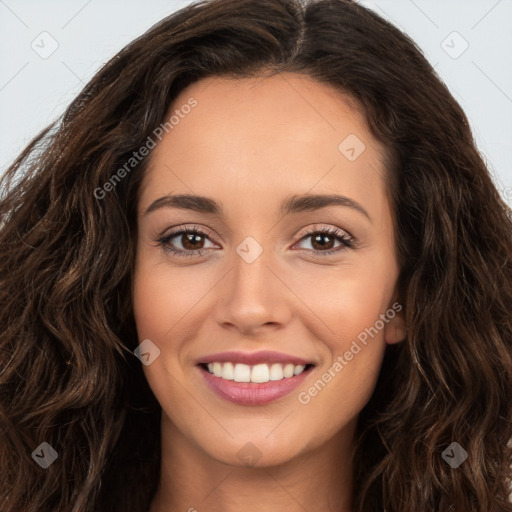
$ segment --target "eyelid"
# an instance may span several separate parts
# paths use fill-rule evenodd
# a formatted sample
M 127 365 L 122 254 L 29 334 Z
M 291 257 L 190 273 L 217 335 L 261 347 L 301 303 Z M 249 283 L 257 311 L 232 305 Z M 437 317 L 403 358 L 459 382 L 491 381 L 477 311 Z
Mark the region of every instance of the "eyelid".
M 346 237 L 352 240 L 356 240 L 351 234 L 351 233 L 344 229 L 336 226 L 330 225 L 320 224 L 316 224 L 311 227 L 305 228 L 306 230 L 298 237 L 298 241 L 302 239 L 306 236 L 314 233 L 330 231 L 334 236 L 335 232 L 337 235 L 344 234 L 346 235 Z
M 162 234 L 158 235 L 158 238 L 168 237 L 173 234 L 177 234 L 183 231 L 187 231 L 188 230 L 193 231 L 195 230 L 204 234 L 210 238 L 215 238 L 215 235 L 213 231 L 206 227 L 194 224 L 186 225 L 179 225 L 165 230 Z M 333 232 L 346 234 L 349 239 L 355 240 L 351 233 L 344 229 L 336 226 L 330 226 L 323 224 L 316 224 L 311 227 L 305 228 L 305 231 L 297 238 L 296 242 L 302 240 L 305 236 L 322 231 L 330 230 Z
M 206 227 L 194 224 L 186 224 L 184 225 L 180 225 L 170 228 L 166 229 L 162 234 L 158 235 L 158 239 L 167 238 L 171 236 L 174 236 L 183 232 L 193 232 L 195 231 L 204 236 L 206 236 L 210 239 L 215 239 L 216 235 L 213 231 Z

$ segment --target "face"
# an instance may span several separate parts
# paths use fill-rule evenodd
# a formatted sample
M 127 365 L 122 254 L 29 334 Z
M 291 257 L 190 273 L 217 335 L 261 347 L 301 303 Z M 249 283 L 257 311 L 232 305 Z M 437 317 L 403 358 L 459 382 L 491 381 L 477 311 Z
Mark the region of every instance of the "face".
M 399 271 L 395 250 L 391 208 L 386 189 L 386 172 L 382 163 L 384 149 L 372 138 L 363 120 L 338 91 L 303 76 L 282 73 L 272 77 L 232 80 L 216 77 L 194 83 L 177 98 L 169 114 L 178 113 L 153 152 L 140 191 L 138 207 L 138 239 L 132 301 L 139 340 L 151 353 L 142 369 L 162 409 L 163 431 L 204 456 L 233 465 L 252 463 L 259 466 L 279 464 L 331 442 L 349 438 L 361 411 L 374 390 L 386 344 L 403 340 L 403 319 L 395 288 Z M 177 198 L 186 195 L 205 199 Z

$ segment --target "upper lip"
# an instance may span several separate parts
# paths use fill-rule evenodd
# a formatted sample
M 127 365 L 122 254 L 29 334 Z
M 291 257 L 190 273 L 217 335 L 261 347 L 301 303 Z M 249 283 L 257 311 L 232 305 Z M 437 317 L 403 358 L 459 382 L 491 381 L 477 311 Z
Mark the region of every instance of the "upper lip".
M 249 365 L 254 365 L 266 363 L 271 364 L 278 363 L 283 364 L 290 363 L 296 365 L 301 365 L 314 364 L 310 361 L 293 355 L 271 351 L 248 352 L 232 351 L 223 352 L 209 355 L 199 359 L 198 364 L 206 364 L 216 362 L 226 362 L 239 363 Z

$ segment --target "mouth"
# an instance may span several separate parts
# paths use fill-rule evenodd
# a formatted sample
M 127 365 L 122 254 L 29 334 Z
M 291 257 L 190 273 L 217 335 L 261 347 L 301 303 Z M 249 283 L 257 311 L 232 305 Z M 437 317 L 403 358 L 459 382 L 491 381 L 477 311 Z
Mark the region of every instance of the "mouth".
M 226 353 L 204 358 L 197 365 L 202 377 L 211 391 L 222 398 L 240 405 L 262 405 L 279 399 L 288 395 L 295 389 L 307 378 L 314 368 L 315 364 L 299 358 L 268 352 L 261 352 L 256 354 Z

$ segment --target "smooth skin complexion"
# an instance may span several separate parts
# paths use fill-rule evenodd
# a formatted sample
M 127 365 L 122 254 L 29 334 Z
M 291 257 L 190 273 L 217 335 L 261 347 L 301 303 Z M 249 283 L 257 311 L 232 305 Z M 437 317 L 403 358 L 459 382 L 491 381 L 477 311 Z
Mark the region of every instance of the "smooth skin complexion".
M 361 116 L 353 110 L 338 91 L 300 75 L 285 73 L 270 77 L 235 80 L 218 77 L 204 79 L 184 89 L 173 105 L 172 111 L 195 97 L 198 105 L 166 134 L 154 151 L 141 187 L 138 209 L 138 242 L 133 291 L 134 310 L 139 340 L 149 339 L 162 351 L 152 364 L 144 367 L 145 375 L 162 408 L 162 463 L 160 483 L 150 512 L 207 511 L 350 511 L 352 498 L 352 457 L 357 417 L 375 388 L 386 345 L 402 341 L 405 334 L 403 312 L 396 314 L 308 404 L 299 403 L 299 393 L 308 389 L 346 352 L 360 333 L 373 325 L 398 299 L 396 287 L 399 271 L 394 244 L 393 219 L 385 183 L 386 173 L 382 163 L 383 149 L 369 132 Z M 261 404 L 240 404 L 222 397 L 207 384 L 206 371 L 199 364 L 205 357 L 229 350 L 249 354 L 270 350 L 311 362 L 298 387 L 276 400 Z M 223 213 L 202 212 L 158 202 L 147 211 L 160 197 L 182 195 L 204 196 L 218 203 Z M 282 205 L 292 197 L 336 194 L 351 200 L 308 210 L 281 212 Z M 337 147 L 352 133 L 366 145 L 364 151 L 352 162 Z M 248 236 L 254 239 L 264 251 L 250 264 L 236 250 Z M 180 234 L 162 241 L 169 233 L 196 227 L 206 235 Z M 169 249 L 193 252 L 191 256 L 174 255 Z M 252 465 L 246 465 L 242 455 L 252 454 Z M 321 235 L 324 229 L 337 230 L 337 235 Z

